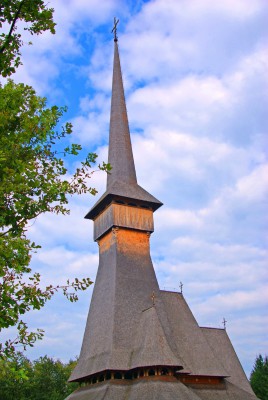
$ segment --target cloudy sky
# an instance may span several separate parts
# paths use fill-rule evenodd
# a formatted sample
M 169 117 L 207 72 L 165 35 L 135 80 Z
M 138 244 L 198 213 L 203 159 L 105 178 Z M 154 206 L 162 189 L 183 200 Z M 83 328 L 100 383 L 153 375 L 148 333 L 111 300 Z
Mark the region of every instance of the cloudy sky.
M 268 169 L 267 154 L 267 72 L 268 68 L 267 29 L 268 4 L 266 0 L 164 0 L 145 1 L 139 0 L 51 0 L 49 5 L 55 8 L 57 35 L 44 34 L 33 40 L 33 45 L 23 50 L 23 64 L 14 79 L 33 85 L 39 94 L 47 97 L 49 104 L 67 105 L 69 109 L 66 118 L 74 124 L 73 139 L 88 151 L 97 151 L 100 160 L 107 160 L 107 153 L 113 48 L 112 28 L 114 15 L 119 18 L 119 46 L 134 155 L 139 183 L 165 204 L 155 214 L 155 231 L 151 239 L 151 253 L 161 289 L 178 290 L 182 281 L 184 294 L 200 326 L 222 327 L 223 316 L 227 321 L 227 330 L 247 375 L 251 370 L 257 354 L 267 354 L 267 228 Z M 43 247 L 34 257 L 32 264 L 34 270 L 41 272 L 44 283 L 62 283 L 69 277 L 91 277 L 94 281 L 98 262 L 98 247 L 92 240 L 93 223 L 83 218 L 97 198 L 86 196 L 70 200 L 71 213 L 70 217 L 43 216 L 29 229 L 32 238 Z M 67 361 L 79 354 L 92 288 L 81 295 L 78 303 L 70 304 L 59 294 L 41 311 L 31 313 L 28 319 L 31 327 L 45 329 L 46 337 L 27 353 L 32 359 L 45 354 Z M 105 188 L 106 176 L 96 171 L 91 182 L 102 195 Z

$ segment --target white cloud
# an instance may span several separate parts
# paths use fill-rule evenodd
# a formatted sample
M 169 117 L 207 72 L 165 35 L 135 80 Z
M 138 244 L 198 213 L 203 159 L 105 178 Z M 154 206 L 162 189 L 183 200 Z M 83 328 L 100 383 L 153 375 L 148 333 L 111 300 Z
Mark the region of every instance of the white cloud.
M 257 166 L 248 176 L 243 177 L 237 182 L 236 189 L 236 197 L 241 201 L 247 202 L 248 204 L 253 203 L 259 200 L 263 200 L 263 201 L 267 200 L 268 194 L 268 164 L 264 165 Z
M 175 128 L 190 131 L 194 129 L 196 134 L 204 134 L 211 120 L 217 115 L 233 105 L 234 99 L 231 92 L 226 88 L 221 80 L 213 77 L 206 77 L 188 76 L 179 81 L 175 81 L 167 85 L 158 84 L 147 85 L 145 88 L 137 89 L 128 101 L 131 118 L 135 126 L 137 123 L 145 129 L 149 125 L 156 124 L 163 129 L 170 129 Z M 213 134 L 217 137 L 217 131 Z
M 221 14 L 223 13 L 230 17 L 235 18 L 239 20 L 254 17 L 256 13 L 261 12 L 263 7 L 265 4 L 263 0 L 258 0 L 253 2 L 249 0 L 237 0 L 234 2 L 231 0 L 226 0 L 222 2 L 215 2 L 212 0 L 205 0 L 201 2 L 197 0 L 194 0 L 190 2 L 185 2 L 185 5 L 188 6 L 191 13 L 196 13 L 198 16 L 201 13 L 207 15 L 208 12 Z
M 263 1 L 238 0 L 234 1 L 160 0 L 145 2 L 131 15 L 136 5 L 118 1 L 62 1 L 55 2 L 58 31 L 57 36 L 42 35 L 33 46 L 25 51 L 25 62 L 18 75 L 18 79 L 23 79 L 37 87 L 39 91 L 52 97 L 67 96 L 72 106 L 71 117 L 75 125 L 76 139 L 90 149 L 98 146 L 99 160 L 107 160 L 107 145 L 110 101 L 112 50 L 110 26 L 106 34 L 100 27 L 112 21 L 114 15 L 120 15 L 119 43 L 136 166 L 139 183 L 167 205 L 155 213 L 155 232 L 151 240 L 152 253 L 161 287 L 179 289 L 179 282 L 183 281 L 185 295 L 200 324 L 220 325 L 223 315 L 228 321 L 228 326 L 248 371 L 254 360 L 255 354 L 265 350 L 263 317 L 267 298 L 264 287 L 266 268 L 265 231 L 267 188 L 267 158 L 264 145 L 267 127 L 267 56 L 264 20 L 268 5 Z M 44 247 L 35 257 L 33 267 L 41 270 L 45 282 L 59 282 L 67 277 L 86 274 L 93 279 L 97 264 L 97 248 L 92 239 L 92 223 L 82 219 L 96 199 L 89 197 L 71 200 L 71 217 L 43 216 L 31 227 L 31 236 Z M 72 356 L 76 354 L 81 343 L 90 293 L 82 297 L 83 301 L 71 308 L 57 297 L 42 314 L 36 313 L 32 318 L 33 325 L 47 325 L 47 338 L 35 352 Z M 99 187 L 99 196 L 105 189 L 105 174 L 94 174 L 93 186 Z M 66 335 L 63 346 L 60 332 Z M 75 354 L 71 354 L 70 349 L 75 347 Z M 46 313 L 50 313 L 51 324 Z
M 96 102 L 93 106 L 94 99 L 89 101 L 87 98 L 80 98 L 80 105 L 82 112 L 83 110 L 83 115 L 80 115 L 72 119 L 73 128 L 74 136 L 75 140 L 83 144 L 96 146 L 102 143 L 103 139 L 107 139 L 107 134 L 109 130 L 109 111 L 110 101 L 102 96 L 97 96 Z

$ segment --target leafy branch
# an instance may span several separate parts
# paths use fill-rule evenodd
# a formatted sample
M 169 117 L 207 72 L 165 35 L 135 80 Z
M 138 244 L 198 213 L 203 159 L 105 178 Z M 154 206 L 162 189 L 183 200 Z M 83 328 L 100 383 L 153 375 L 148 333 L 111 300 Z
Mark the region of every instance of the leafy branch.
M 23 30 L 30 32 L 31 35 L 38 34 L 48 30 L 53 34 L 55 33 L 55 23 L 53 20 L 53 8 L 47 8 L 47 6 L 43 0 L 1 0 L 0 9 L 0 28 L 7 27 L 9 28 L 7 33 L 3 32 L 0 35 L 0 74 L 5 77 L 13 74 L 18 66 L 22 64 L 20 56 L 21 56 L 21 48 L 24 44 L 21 33 L 16 32 L 18 23 L 23 27 Z
M 31 222 L 41 215 L 48 212 L 65 215 L 70 213 L 68 205 L 70 196 L 89 193 L 94 195 L 97 191 L 88 184 L 96 166 L 97 154 L 89 153 L 86 158 L 75 170 L 73 174 L 69 172 L 67 166 L 71 157 L 77 157 L 83 148 L 77 144 L 71 144 L 65 147 L 61 142 L 66 142 L 72 132 L 72 125 L 68 122 L 58 131 L 59 121 L 66 109 L 55 106 L 46 108 L 46 99 L 37 96 L 34 90 L 29 86 L 8 81 L 6 85 L 0 88 L 0 139 L 2 146 L 0 153 L 0 307 L 0 331 L 11 326 L 16 327 L 17 331 L 16 339 L 8 341 L 0 347 L 0 355 L 4 356 L 13 352 L 17 345 L 21 344 L 25 348 L 34 344 L 36 340 L 42 338 L 43 334 L 41 330 L 34 332 L 29 332 L 27 326 L 21 317 L 31 310 L 40 310 L 56 292 L 61 291 L 70 302 L 78 301 L 78 291 L 85 290 L 92 282 L 88 277 L 81 280 L 76 278 L 73 282 L 67 281 L 66 285 L 50 285 L 42 290 L 40 274 L 32 272 L 30 265 L 32 254 L 41 247 L 27 238 L 27 231 Z M 102 171 L 109 172 L 111 168 L 109 164 L 104 163 L 97 168 Z

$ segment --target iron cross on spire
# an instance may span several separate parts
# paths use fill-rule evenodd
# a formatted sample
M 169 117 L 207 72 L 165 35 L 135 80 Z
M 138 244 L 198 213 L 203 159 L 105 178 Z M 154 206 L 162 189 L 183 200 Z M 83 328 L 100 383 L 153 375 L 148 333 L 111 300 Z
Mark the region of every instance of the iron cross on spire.
M 223 319 L 223 323 L 224 329 L 226 329 L 226 325 L 227 321 L 224 317 Z
M 114 33 L 114 41 L 116 42 L 118 41 L 117 32 L 117 26 L 119 22 L 119 19 L 116 19 L 116 17 L 114 17 L 114 26 L 111 32 L 112 33 Z

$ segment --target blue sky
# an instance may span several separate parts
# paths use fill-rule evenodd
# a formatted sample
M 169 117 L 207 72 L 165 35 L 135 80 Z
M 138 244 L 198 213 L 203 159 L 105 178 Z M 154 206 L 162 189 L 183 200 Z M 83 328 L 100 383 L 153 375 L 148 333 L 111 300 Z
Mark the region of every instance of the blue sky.
M 69 109 L 66 118 L 74 124 L 73 140 L 82 144 L 87 151 L 97 151 L 100 160 L 107 160 L 107 149 L 111 87 L 113 44 L 111 31 L 115 14 L 120 20 L 118 28 L 120 54 L 134 155 L 139 183 L 165 204 L 155 214 L 155 231 L 151 239 L 151 253 L 161 288 L 178 290 L 182 281 L 184 294 L 200 326 L 222 327 L 223 316 L 227 321 L 227 332 L 248 375 L 258 353 L 267 354 L 267 191 L 268 186 L 267 137 L 267 16 L 268 6 L 266 0 L 156 0 L 152 1 L 86 0 L 50 0 L 50 6 L 54 7 L 58 33 L 54 36 L 46 33 L 32 40 L 34 45 L 23 49 L 23 64 L 13 79 L 33 85 L 39 94 L 48 98 L 49 104 L 67 105 Z M 32 267 L 42 274 L 44 283 L 63 283 L 67 278 L 89 276 L 94 280 L 98 263 L 98 247 L 92 240 L 93 223 L 83 219 L 98 197 L 84 196 L 70 200 L 71 215 L 63 217 L 44 215 L 30 228 L 30 235 L 43 247 L 33 258 Z M 92 288 L 81 295 L 79 303 L 71 304 L 58 295 L 41 311 L 31 313 L 28 318 L 31 327 L 45 329 L 46 337 L 27 353 L 32 359 L 45 354 L 67 361 L 79 354 Z M 102 194 L 105 188 L 106 177 L 103 173 L 95 172 L 90 183 Z

